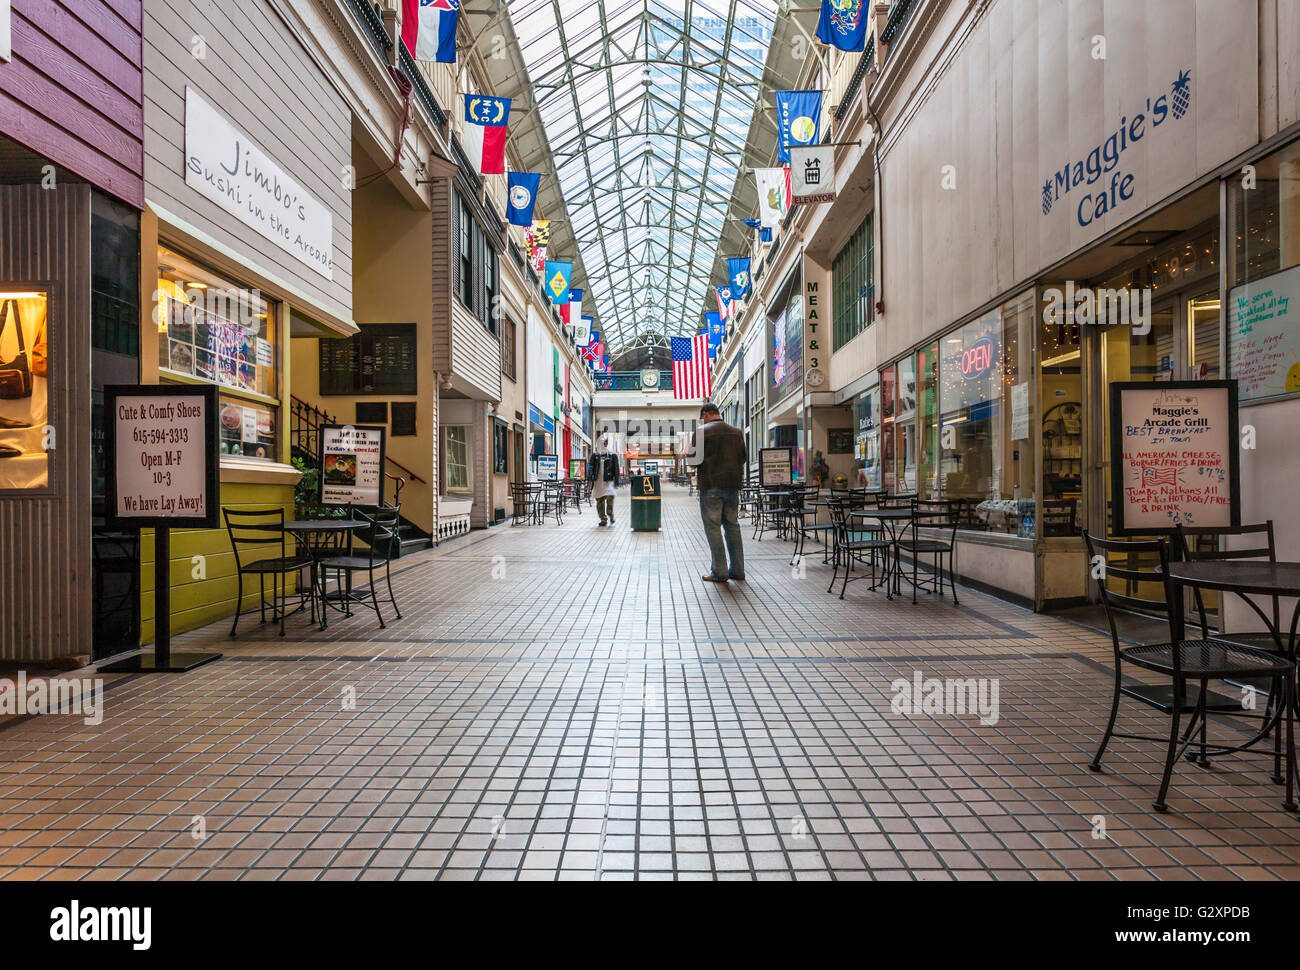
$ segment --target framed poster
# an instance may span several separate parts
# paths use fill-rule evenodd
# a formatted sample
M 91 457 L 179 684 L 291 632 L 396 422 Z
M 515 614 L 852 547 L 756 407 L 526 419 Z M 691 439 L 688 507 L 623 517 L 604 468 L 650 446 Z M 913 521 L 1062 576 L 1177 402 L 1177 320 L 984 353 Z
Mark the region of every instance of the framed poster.
M 1238 383 L 1234 381 L 1116 382 L 1110 384 L 1110 432 L 1112 532 L 1116 536 L 1171 533 L 1177 525 L 1228 528 L 1240 525 Z
M 328 506 L 352 505 L 375 507 L 383 505 L 385 448 L 385 427 L 324 425 L 320 431 L 320 453 L 322 457 L 321 482 L 321 504 Z
M 218 388 L 214 385 L 116 385 L 104 387 L 105 441 L 105 502 L 107 525 L 109 529 L 160 528 L 216 528 L 220 526 Z
M 537 455 L 537 470 L 539 479 L 553 481 L 558 478 L 558 455 Z
M 827 454 L 853 454 L 855 441 L 853 428 L 828 429 L 828 441 Z
M 391 407 L 391 424 L 393 436 L 415 436 L 417 432 L 417 406 L 415 402 L 392 402 Z
M 387 424 L 389 419 L 388 402 L 384 401 L 378 402 L 368 402 L 358 401 L 355 405 L 355 415 L 357 424 Z
M 764 486 L 792 484 L 793 458 L 793 449 L 788 447 L 760 449 L 760 484 Z
M 577 480 L 584 480 L 587 476 L 587 461 L 584 459 L 571 459 L 569 465 L 569 478 Z

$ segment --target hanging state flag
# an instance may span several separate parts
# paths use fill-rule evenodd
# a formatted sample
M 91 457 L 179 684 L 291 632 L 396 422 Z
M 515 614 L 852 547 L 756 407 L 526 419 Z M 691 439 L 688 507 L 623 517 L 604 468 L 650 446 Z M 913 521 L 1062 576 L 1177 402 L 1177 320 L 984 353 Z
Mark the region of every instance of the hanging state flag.
M 754 170 L 759 200 L 759 217 L 761 226 L 770 230 L 775 229 L 785 217 L 790 208 L 790 172 L 788 167 L 780 168 L 763 168 Z
M 592 326 L 595 320 L 591 317 L 581 317 L 578 323 L 574 324 L 574 334 L 575 342 L 580 349 L 585 347 L 591 342 Z
M 734 300 L 742 300 L 749 294 L 751 287 L 750 269 L 751 257 L 735 257 L 728 259 L 728 272 L 731 282 L 731 289 Z
M 770 243 L 772 240 L 772 229 L 763 227 L 759 219 L 743 219 L 744 223 L 751 228 L 758 229 L 760 242 L 765 242 Z
M 779 141 L 778 150 L 778 162 L 790 163 L 790 148 L 817 144 L 820 139 L 820 128 L 822 91 L 776 91 L 775 95 L 777 108 Z
M 530 263 L 535 272 L 542 273 L 544 269 L 545 258 L 550 236 L 550 220 L 541 220 L 534 223 L 526 235 L 526 241 Z
M 544 274 L 544 284 L 546 291 L 550 294 L 552 303 L 567 307 L 570 300 L 570 289 L 573 265 L 571 261 L 558 261 L 546 260 Z
M 527 228 L 533 226 L 533 214 L 541 177 L 541 173 L 532 173 L 510 172 L 508 178 L 508 222 L 513 225 Z
M 733 292 L 728 284 L 723 286 L 715 286 L 715 292 L 719 308 L 719 316 L 725 321 L 732 317 L 734 310 L 734 306 L 731 294 Z
M 402 39 L 411 55 L 417 60 L 434 61 L 445 63 L 456 63 L 456 41 L 460 0 L 402 0 Z
M 465 100 L 463 147 L 472 164 L 476 165 L 479 174 L 505 174 L 505 146 L 511 99 L 467 94 Z
M 827 202 L 835 200 L 834 150 L 829 144 L 791 149 L 791 205 Z
M 693 337 L 671 337 L 670 344 L 672 366 L 673 396 L 675 400 L 688 400 L 706 398 L 711 394 L 711 378 L 709 362 L 708 335 L 703 334 Z
M 582 306 L 584 295 L 584 291 L 580 289 L 571 289 L 570 296 L 568 320 L 570 324 L 576 325 L 582 319 Z
M 862 52 L 865 48 L 868 21 L 865 0 L 822 0 L 817 36 L 821 42 L 845 52 Z

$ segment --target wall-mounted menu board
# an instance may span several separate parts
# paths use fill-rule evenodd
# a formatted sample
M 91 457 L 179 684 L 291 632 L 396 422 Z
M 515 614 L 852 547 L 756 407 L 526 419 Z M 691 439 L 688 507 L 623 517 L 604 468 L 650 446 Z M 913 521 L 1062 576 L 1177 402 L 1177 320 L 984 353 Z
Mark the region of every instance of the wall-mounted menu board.
M 1227 338 L 1230 376 L 1238 381 L 1242 400 L 1248 401 L 1300 391 L 1300 265 L 1233 288 L 1229 293 Z
M 1238 404 L 1236 381 L 1188 381 L 1180 382 L 1111 382 L 1110 403 L 1112 534 L 1117 535 L 1149 535 L 1172 531 L 1177 526 L 1227 528 L 1240 525 Z
M 320 394 L 325 395 L 415 395 L 417 391 L 417 332 L 415 324 L 369 324 L 360 326 L 360 333 L 350 338 L 319 339 Z

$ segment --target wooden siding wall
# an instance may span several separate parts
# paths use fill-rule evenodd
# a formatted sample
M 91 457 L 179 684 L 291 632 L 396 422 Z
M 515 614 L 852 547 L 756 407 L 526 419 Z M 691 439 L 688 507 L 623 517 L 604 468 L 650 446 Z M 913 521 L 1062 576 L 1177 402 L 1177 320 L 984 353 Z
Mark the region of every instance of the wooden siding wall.
M 48 327 L 49 369 L 49 423 L 57 430 L 56 448 L 50 455 L 49 494 L 28 497 L 10 491 L 0 497 L 0 660 L 45 659 L 89 651 L 92 635 L 90 412 L 90 187 L 84 184 L 65 184 L 52 191 L 32 186 L 0 186 L 0 282 L 47 282 L 50 286 Z
M 142 0 L 12 0 L 13 61 L 0 65 L 0 132 L 137 208 L 143 207 L 143 127 L 141 53 Z
M 147 8 L 144 29 L 146 70 L 144 118 L 148 137 L 145 171 L 148 198 L 191 224 L 205 229 L 223 244 L 250 257 L 283 280 L 308 293 L 319 295 L 338 316 L 351 317 L 353 244 L 351 195 L 342 175 L 351 162 L 351 111 L 272 6 L 258 0 L 222 0 L 221 4 L 193 0 L 152 0 Z M 185 89 L 188 83 L 333 213 L 333 280 L 327 279 L 185 184 Z M 193 55 L 194 38 L 203 38 L 203 57 Z
M 433 361 L 435 370 L 445 374 L 451 372 L 451 331 L 450 322 L 453 299 L 453 262 L 455 249 L 452 180 L 438 177 L 430 187 L 432 217 L 432 266 Z

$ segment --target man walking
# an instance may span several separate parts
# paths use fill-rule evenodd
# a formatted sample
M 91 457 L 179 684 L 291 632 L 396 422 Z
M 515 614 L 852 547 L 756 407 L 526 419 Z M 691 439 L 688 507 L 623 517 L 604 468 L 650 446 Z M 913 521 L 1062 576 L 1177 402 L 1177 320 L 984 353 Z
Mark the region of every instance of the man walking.
M 740 490 L 746 478 L 748 459 L 742 432 L 723 421 L 717 406 L 707 402 L 701 409 L 701 427 L 694 433 L 688 464 L 696 467 L 702 521 L 711 552 L 712 564 L 710 573 L 702 577 L 706 582 L 725 583 L 730 579 L 741 581 L 745 580 L 742 538 L 738 521 Z
M 592 484 L 592 494 L 600 518 L 599 527 L 614 523 L 614 500 L 618 474 L 618 458 L 610 449 L 609 435 L 603 435 L 599 443 L 599 450 L 591 456 L 588 467 L 588 479 Z

